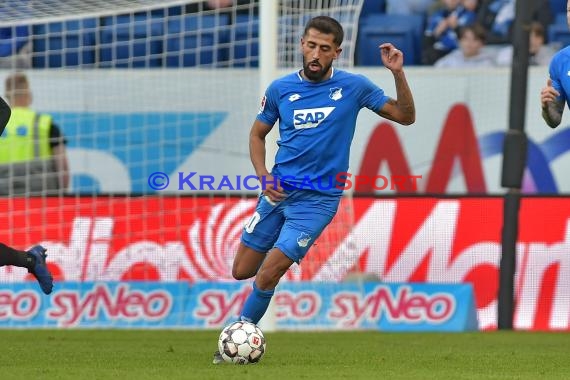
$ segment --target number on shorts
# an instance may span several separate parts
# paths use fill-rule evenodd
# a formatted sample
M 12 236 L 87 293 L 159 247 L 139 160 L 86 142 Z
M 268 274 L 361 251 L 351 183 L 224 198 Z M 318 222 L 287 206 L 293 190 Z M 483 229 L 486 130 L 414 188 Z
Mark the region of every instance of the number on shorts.
M 252 216 L 245 226 L 245 229 L 247 233 L 251 233 L 254 231 L 255 227 L 260 220 L 260 214 L 256 211 Z

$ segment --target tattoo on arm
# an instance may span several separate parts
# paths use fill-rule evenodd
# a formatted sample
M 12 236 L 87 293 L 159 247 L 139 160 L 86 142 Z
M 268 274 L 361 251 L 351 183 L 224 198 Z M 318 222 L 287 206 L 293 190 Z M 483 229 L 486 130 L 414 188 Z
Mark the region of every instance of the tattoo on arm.
M 555 101 L 547 104 L 546 108 L 542 108 L 542 116 L 545 121 L 551 128 L 555 128 L 559 125 L 561 121 L 564 108 L 564 101 Z
M 381 116 L 388 119 L 392 120 L 392 119 L 391 115 L 381 109 L 376 113 Z M 388 104 L 392 106 L 396 106 L 397 104 L 396 100 L 392 98 L 388 98 L 388 99 L 386 102 L 386 104 Z
M 409 125 L 415 123 L 415 107 L 413 97 L 403 72 L 395 73 L 394 74 L 396 89 L 397 99 L 388 98 L 390 99 L 385 103 L 391 106 L 387 109 L 377 111 L 380 116 L 404 125 Z
M 400 110 L 405 114 L 410 117 L 412 122 L 415 121 L 415 107 L 413 97 L 405 76 L 403 72 L 394 75 L 396 88 L 397 98 L 397 105 Z

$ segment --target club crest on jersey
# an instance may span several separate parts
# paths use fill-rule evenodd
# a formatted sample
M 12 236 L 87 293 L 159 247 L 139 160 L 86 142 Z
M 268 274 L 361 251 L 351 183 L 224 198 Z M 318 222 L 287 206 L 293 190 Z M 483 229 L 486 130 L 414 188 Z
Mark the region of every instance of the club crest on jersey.
M 294 110 L 294 118 L 293 122 L 295 129 L 302 129 L 315 128 L 327 118 L 330 114 L 336 107 L 325 107 L 321 108 L 306 109 L 298 110 Z
M 330 88 L 330 93 L 329 98 L 336 101 L 342 98 L 342 88 Z
M 297 244 L 298 242 L 299 247 L 303 248 L 307 247 L 307 246 L 311 239 L 311 236 L 304 232 L 301 232 L 301 233 L 297 239 Z

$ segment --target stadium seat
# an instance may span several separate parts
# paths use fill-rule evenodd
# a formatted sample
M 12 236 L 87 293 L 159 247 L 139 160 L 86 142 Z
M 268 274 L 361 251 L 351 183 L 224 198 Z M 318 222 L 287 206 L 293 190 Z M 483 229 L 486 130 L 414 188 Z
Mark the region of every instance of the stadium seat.
M 364 0 L 363 3 L 360 15 L 360 18 L 363 18 L 368 16 L 368 15 L 380 13 L 385 13 L 386 4 L 386 0 Z
M 35 68 L 54 68 L 80 66 L 94 66 L 96 59 L 96 37 L 97 19 L 91 18 L 80 20 L 74 20 L 35 25 L 32 28 L 32 35 L 33 53 L 32 66 Z
M 420 15 L 396 15 L 374 14 L 361 19 L 359 23 L 359 33 L 357 44 L 356 60 L 357 65 L 370 66 L 382 65 L 379 56 L 378 47 L 381 43 L 390 42 L 403 51 L 406 65 L 414 65 L 419 64 L 421 53 L 421 37 L 423 33 L 424 25 L 424 18 Z
M 548 39 L 549 43 L 558 43 L 563 47 L 570 46 L 570 31 L 567 25 L 553 24 L 548 27 Z
M 166 9 L 167 16 L 178 16 L 182 15 L 183 11 L 183 6 L 173 6 Z
M 17 53 L 29 40 L 30 28 L 27 26 L 18 26 L 16 27 L 4 27 L 0 28 L 0 57 L 7 57 Z
M 562 13 L 566 14 L 567 0 L 549 0 L 549 4 L 552 14 L 555 14 Z
M 410 30 L 419 37 L 422 37 L 425 27 L 425 16 L 418 14 L 407 15 L 401 14 L 372 14 L 359 20 L 359 27 L 370 25 L 385 27 L 404 27 Z
M 230 43 L 233 47 L 230 54 L 229 61 L 232 67 L 259 67 L 259 22 L 258 17 L 246 15 L 237 15 L 236 19 L 230 30 Z
M 226 65 L 228 60 L 228 50 L 227 46 L 229 21 L 229 15 L 225 14 L 209 15 L 203 15 L 190 14 L 170 20 L 167 27 L 166 64 L 167 67 L 187 67 L 209 65 L 216 65 L 214 66 Z
M 150 18 L 145 14 L 138 14 L 134 15 L 126 15 L 115 17 L 104 17 L 100 40 L 101 41 L 99 67 L 126 68 L 143 68 L 162 67 L 163 37 L 164 28 L 162 18 Z

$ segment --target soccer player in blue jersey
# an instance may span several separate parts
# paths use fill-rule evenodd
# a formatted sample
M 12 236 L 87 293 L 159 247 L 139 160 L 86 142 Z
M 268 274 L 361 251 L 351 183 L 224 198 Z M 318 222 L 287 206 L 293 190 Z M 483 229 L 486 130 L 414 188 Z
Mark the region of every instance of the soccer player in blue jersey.
M 239 319 L 257 324 L 264 314 L 280 279 L 294 262 L 299 264 L 311 246 L 336 214 L 343 189 L 339 174 L 348 171 L 350 146 L 355 131 L 357 115 L 362 108 L 368 108 L 380 116 L 406 126 L 415 122 L 415 108 L 412 94 L 404 73 L 402 52 L 388 42 L 379 46 L 379 55 L 382 62 L 393 74 L 396 88 L 396 99 L 387 96 L 382 89 L 363 76 L 335 69 L 332 62 L 340 56 L 344 32 L 339 22 L 330 17 L 320 16 L 309 20 L 301 40 L 303 69 L 275 80 L 267 89 L 258 114 L 250 131 L 250 154 L 252 163 L 263 188 L 254 214 L 244 228 L 240 245 L 233 264 L 232 276 L 239 280 L 255 277 L 252 290 L 244 305 Z M 270 174 L 265 165 L 265 138 L 278 120 L 280 137 L 274 166 Z M 214 363 L 222 362 L 221 354 L 215 352 Z
M 549 78 L 545 87 L 541 91 L 541 96 L 542 116 L 549 127 L 555 128 L 561 123 L 562 115 L 564 110 L 565 104 L 570 104 L 570 46 L 562 49 L 555 54 L 550 62 L 549 71 Z M 570 0 L 567 3 L 567 22 L 570 27 Z

